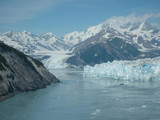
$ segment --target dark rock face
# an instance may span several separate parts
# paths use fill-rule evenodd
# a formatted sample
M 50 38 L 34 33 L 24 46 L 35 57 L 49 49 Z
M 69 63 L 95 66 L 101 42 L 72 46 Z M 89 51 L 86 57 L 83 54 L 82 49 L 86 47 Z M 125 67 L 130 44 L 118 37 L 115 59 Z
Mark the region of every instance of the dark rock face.
M 22 91 L 28 91 L 46 87 L 46 85 L 50 85 L 48 84 L 59 82 L 59 81 L 53 74 L 49 73 L 47 69 L 46 70 L 42 63 L 32 58 L 27 56 L 13 48 L 10 47 L 2 43 L 0 43 L 0 98 L 11 93 Z
M 109 61 L 112 62 L 114 60 L 131 60 L 135 59 L 139 54 L 140 56 L 140 51 L 135 47 L 132 45 L 127 43 L 121 39 L 117 38 L 114 38 L 110 40 L 104 40 L 101 42 L 95 44 L 81 45 L 80 48 L 76 48 L 78 49 L 73 52 L 75 52 L 75 56 L 72 57 L 67 60 L 67 62 L 75 65 L 82 66 L 89 64 L 89 65 L 93 65 Z

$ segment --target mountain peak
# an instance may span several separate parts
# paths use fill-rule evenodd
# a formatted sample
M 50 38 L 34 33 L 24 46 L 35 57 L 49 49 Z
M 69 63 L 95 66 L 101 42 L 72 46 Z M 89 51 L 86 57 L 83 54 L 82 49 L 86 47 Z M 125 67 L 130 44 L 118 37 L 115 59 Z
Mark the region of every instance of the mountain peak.
M 10 34 L 15 32 L 11 30 L 9 31 L 2 34 Z
M 23 34 L 31 35 L 31 32 L 27 32 L 26 30 L 23 31 L 18 33 Z
M 27 31 L 25 30 L 23 31 L 21 32 L 23 33 L 27 33 Z
M 4 35 L 8 36 L 6 37 L 11 37 L 16 34 L 17 35 L 31 35 L 31 32 L 27 32 L 25 29 L 24 31 L 20 32 L 9 31 L 4 33 Z
M 45 33 L 40 36 L 55 36 L 53 33 L 49 32 L 47 33 Z
M 15 32 L 13 31 L 9 31 L 2 34 L 3 35 L 4 35 L 8 37 L 12 37 Z
M 43 39 L 49 40 L 51 38 L 59 38 L 55 36 L 57 35 L 52 34 L 54 33 L 49 32 L 47 33 L 45 33 L 40 36 L 40 38 L 45 38 Z
M 142 30 L 148 31 L 151 30 L 156 30 L 157 29 L 155 25 L 151 23 L 147 22 L 144 22 L 144 24 Z

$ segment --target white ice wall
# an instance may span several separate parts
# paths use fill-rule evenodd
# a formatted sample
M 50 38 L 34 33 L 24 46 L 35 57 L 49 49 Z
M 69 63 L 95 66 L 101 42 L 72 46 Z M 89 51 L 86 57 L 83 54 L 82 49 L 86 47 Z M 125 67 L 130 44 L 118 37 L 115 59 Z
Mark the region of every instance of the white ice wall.
M 160 57 L 152 59 L 144 59 L 133 61 L 116 61 L 99 64 L 98 64 L 93 67 L 89 66 L 85 66 L 84 69 L 84 77 L 95 77 L 99 78 L 104 77 L 116 79 L 130 80 L 133 81 L 135 80 L 140 81 L 159 80 L 160 80 Z

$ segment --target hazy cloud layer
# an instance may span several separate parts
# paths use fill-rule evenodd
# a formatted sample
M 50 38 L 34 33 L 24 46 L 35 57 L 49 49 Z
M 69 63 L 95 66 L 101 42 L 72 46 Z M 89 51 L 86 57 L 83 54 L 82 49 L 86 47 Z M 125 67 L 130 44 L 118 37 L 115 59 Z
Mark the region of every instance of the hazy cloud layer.
M 117 25 L 118 26 L 123 25 L 128 23 L 132 23 L 143 22 L 149 19 L 153 19 L 158 18 L 160 17 L 160 13 L 156 14 L 146 14 L 142 16 L 137 16 L 135 15 L 137 14 L 133 13 L 128 16 L 115 16 L 108 19 L 103 23 L 106 25 Z
M 0 1 L 0 23 L 10 23 L 22 20 L 30 19 L 36 16 L 42 12 L 48 9 L 61 2 L 68 1 L 66 0 L 6 0 L 4 1 Z

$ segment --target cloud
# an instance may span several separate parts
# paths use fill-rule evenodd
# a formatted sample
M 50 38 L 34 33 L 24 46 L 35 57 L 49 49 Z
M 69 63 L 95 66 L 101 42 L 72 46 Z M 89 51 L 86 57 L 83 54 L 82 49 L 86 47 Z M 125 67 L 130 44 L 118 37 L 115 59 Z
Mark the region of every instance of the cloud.
M 66 1 L 68 0 L 7 0 L 3 1 L 0 1 L 0 23 L 10 23 L 19 21 L 29 19 L 31 19 L 39 14 L 44 11 L 62 2 Z
M 135 23 L 147 21 L 148 19 L 152 19 L 159 18 L 160 17 L 160 13 L 155 14 L 151 13 L 153 14 L 145 14 L 141 16 L 137 16 L 135 15 L 137 14 L 133 13 L 127 16 L 117 16 L 119 17 L 115 16 L 110 18 L 106 20 L 103 24 L 106 25 L 115 25 L 119 26 L 129 23 L 134 24 Z
M 156 18 L 160 18 L 160 13 L 156 14 L 153 16 Z

